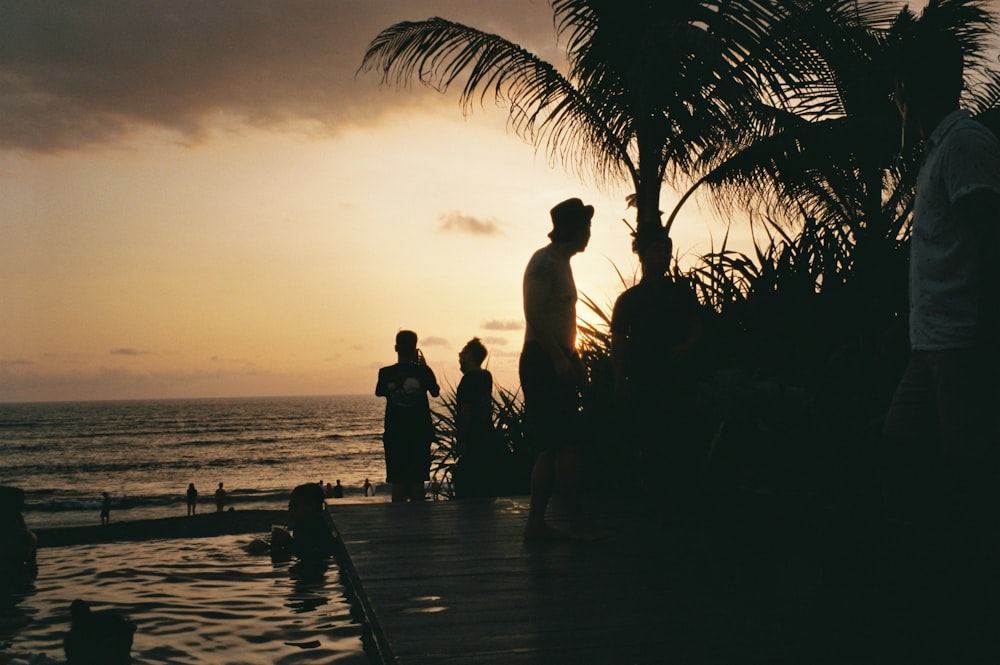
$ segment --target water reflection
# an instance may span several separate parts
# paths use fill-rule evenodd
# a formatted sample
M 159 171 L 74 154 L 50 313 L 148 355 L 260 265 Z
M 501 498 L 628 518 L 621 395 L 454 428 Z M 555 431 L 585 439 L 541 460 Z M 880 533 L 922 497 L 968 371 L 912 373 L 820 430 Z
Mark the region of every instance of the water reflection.
M 39 555 L 42 573 L 28 592 L 0 599 L 0 650 L 21 653 L 44 653 L 51 657 L 62 657 L 62 640 L 69 627 L 68 598 L 81 597 L 102 609 L 111 608 L 128 613 L 139 625 L 133 648 L 135 662 L 150 665 L 161 663 L 220 665 L 234 662 L 264 665 L 309 662 L 334 662 L 352 665 L 369 665 L 361 644 L 362 629 L 351 617 L 351 606 L 345 601 L 335 561 L 328 559 L 277 561 L 246 554 L 246 537 L 226 536 L 191 540 L 170 540 L 42 549 Z

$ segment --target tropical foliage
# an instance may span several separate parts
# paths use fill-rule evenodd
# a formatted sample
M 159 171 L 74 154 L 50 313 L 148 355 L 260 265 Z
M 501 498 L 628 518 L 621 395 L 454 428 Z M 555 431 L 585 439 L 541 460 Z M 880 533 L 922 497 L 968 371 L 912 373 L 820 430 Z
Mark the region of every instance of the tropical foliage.
M 491 96 L 509 109 L 512 129 L 573 171 L 602 183 L 627 179 L 634 188 L 637 233 L 660 224 L 661 184 L 688 187 L 665 220 L 668 230 L 682 205 L 705 187 L 721 210 L 748 211 L 758 238 L 751 256 L 721 246 L 674 275 L 691 283 L 703 305 L 707 325 L 696 382 L 688 388 L 705 426 L 695 433 L 713 475 L 722 482 L 745 482 L 749 476 L 773 487 L 823 488 L 844 481 L 871 447 L 906 353 L 907 250 L 918 146 L 900 151 L 900 120 L 892 99 L 890 62 L 899 39 L 915 28 L 952 31 L 964 47 L 968 69 L 965 105 L 992 127 L 1000 129 L 1000 75 L 983 56 L 995 25 L 982 0 L 931 0 L 919 18 L 906 8 L 897 13 L 887 2 L 852 0 L 672 0 L 552 0 L 557 33 L 566 47 L 567 67 L 556 67 L 504 38 L 442 19 L 396 24 L 379 33 L 365 54 L 363 68 L 379 70 L 385 82 L 419 81 L 445 91 L 457 84 L 465 109 Z M 615 437 L 618 415 L 610 391 L 610 307 L 584 298 L 590 316 L 581 322 L 581 348 L 594 380 L 584 396 L 592 447 L 603 473 L 616 473 L 611 460 L 628 448 Z M 512 452 L 524 451 L 517 394 L 503 391 L 496 404 Z M 443 436 L 436 473 L 446 480 L 451 454 L 448 409 L 438 417 Z

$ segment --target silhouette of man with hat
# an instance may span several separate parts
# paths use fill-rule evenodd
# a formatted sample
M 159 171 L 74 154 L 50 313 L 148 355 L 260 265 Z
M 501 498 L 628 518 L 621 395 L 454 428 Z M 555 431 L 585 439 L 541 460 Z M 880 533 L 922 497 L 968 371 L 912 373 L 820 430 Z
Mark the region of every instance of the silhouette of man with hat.
M 526 267 L 523 283 L 523 300 L 526 326 L 519 366 L 520 381 L 524 394 L 525 426 L 540 452 L 533 468 L 529 514 L 525 534 L 525 541 L 545 540 L 560 534 L 545 522 L 545 512 L 552 493 L 558 490 L 565 504 L 569 519 L 570 537 L 588 538 L 593 532 L 584 521 L 580 506 L 578 445 L 581 426 L 579 420 L 579 387 L 588 384 L 587 370 L 576 350 L 576 310 L 577 292 L 570 263 L 572 256 L 585 250 L 590 238 L 594 209 L 577 198 L 569 198 L 551 209 L 552 230 L 548 235 L 551 242 L 534 253 Z

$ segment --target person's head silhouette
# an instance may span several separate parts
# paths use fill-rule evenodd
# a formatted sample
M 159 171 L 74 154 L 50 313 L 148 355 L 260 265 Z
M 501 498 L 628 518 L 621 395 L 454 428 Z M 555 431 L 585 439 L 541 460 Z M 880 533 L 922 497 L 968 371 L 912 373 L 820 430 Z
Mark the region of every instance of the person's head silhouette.
M 131 651 L 136 624 L 125 615 L 112 611 L 92 611 L 88 602 L 78 599 L 72 602 L 70 612 L 72 621 L 71 628 L 64 640 L 64 649 L 68 665 L 126 665 L 131 663 Z

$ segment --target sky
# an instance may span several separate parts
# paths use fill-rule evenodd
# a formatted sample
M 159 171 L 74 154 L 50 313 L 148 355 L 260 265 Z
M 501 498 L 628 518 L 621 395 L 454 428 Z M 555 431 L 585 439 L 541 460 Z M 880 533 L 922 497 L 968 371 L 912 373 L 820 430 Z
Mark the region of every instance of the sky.
M 608 307 L 637 270 L 624 221 L 635 217 L 625 204 L 627 184 L 603 189 L 564 170 L 506 129 L 506 111 L 488 104 L 464 115 L 454 92 L 380 86 L 378 74 L 358 72 L 367 43 L 391 23 L 441 16 L 505 36 L 552 62 L 562 62 L 547 0 L 64 0 L 0 0 L 0 351 L 0 402 L 372 393 L 378 368 L 394 362 L 393 339 L 399 329 L 415 330 L 428 363 L 446 389 L 461 380 L 456 354 L 467 340 L 478 335 L 490 350 L 488 365 L 500 387 L 517 388 L 516 363 L 523 335 L 521 280 L 527 258 L 547 241 L 550 207 L 574 195 L 596 207 L 591 246 L 572 260 L 579 292 Z M 677 251 L 687 258 L 719 246 L 727 226 L 706 202 L 695 201 L 680 215 L 672 233 Z M 731 245 L 750 247 L 744 225 L 732 230 Z M 668 209 L 677 194 L 666 189 L 661 207 Z

